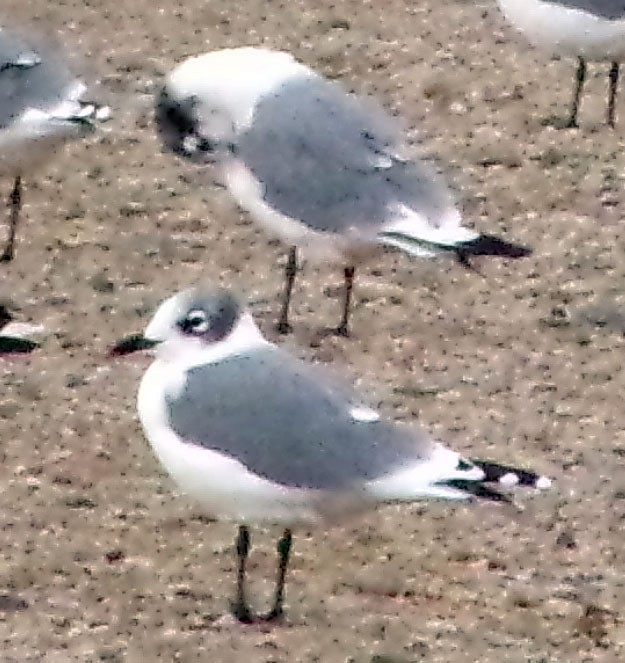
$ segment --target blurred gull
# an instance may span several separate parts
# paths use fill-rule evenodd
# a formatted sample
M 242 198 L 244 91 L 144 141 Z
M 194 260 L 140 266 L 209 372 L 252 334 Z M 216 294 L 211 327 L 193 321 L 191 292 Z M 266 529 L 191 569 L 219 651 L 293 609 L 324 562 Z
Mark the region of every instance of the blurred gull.
M 107 119 L 109 112 L 108 108 L 81 101 L 87 87 L 73 76 L 62 61 L 55 55 L 41 51 L 17 36 L 0 27 L 0 175 L 10 176 L 14 178 L 13 188 L 9 198 L 10 216 L 8 238 L 0 260 L 8 261 L 13 258 L 16 232 L 22 203 L 22 176 L 41 163 L 49 160 L 66 141 L 83 137 L 94 130 L 94 121 Z
M 276 523 L 286 528 L 278 544 L 279 562 L 273 606 L 264 619 L 274 619 L 282 614 L 285 576 L 292 540 L 291 528 L 298 524 L 331 523 L 348 514 L 374 507 L 377 503 L 411 501 L 430 498 L 461 500 L 476 497 L 494 500 L 508 499 L 485 483 L 493 482 L 506 488 L 518 484 L 547 488 L 551 483 L 546 477 L 489 462 L 467 460 L 415 428 L 383 421 L 376 411 L 362 404 L 350 391 L 325 379 L 316 370 L 264 339 L 251 316 L 228 291 L 199 288 L 181 292 L 162 303 L 143 335 L 121 340 L 112 352 L 117 355 L 156 344 L 156 359 L 144 374 L 138 394 L 138 411 L 146 435 L 161 462 L 183 490 L 196 499 L 211 516 L 240 523 L 237 541 L 238 580 L 234 614 L 242 621 L 253 620 L 245 598 L 245 572 L 250 543 L 248 525 L 255 523 Z
M 534 45 L 548 48 L 558 55 L 578 57 L 575 89 L 570 113 L 566 127 L 578 127 L 578 112 L 581 94 L 586 77 L 586 60 L 610 62 L 607 123 L 614 128 L 615 102 L 619 72 L 619 64 L 625 56 L 625 0 L 498 0 L 499 5 L 506 18 Z
M 216 174 L 242 208 L 270 232 L 290 245 L 283 305 L 278 329 L 288 332 L 288 308 L 297 267 L 296 246 L 301 247 L 310 258 L 344 266 L 345 293 L 342 319 L 337 331 L 347 335 L 350 303 L 355 266 L 382 246 L 396 247 L 416 256 L 429 257 L 441 252 L 454 252 L 465 265 L 470 255 L 527 256 L 529 249 L 463 227 L 450 193 L 423 162 L 409 158 L 398 124 L 372 102 L 348 94 L 338 85 L 328 81 L 286 53 L 257 48 L 226 49 L 187 59 L 171 71 L 158 100 L 156 114 L 159 131 L 166 147 L 196 162 L 217 164 Z
M 45 329 L 42 325 L 15 321 L 13 316 L 7 304 L 0 303 L 0 355 L 11 353 L 27 353 L 32 351 L 39 347 L 42 340 L 46 333 Z

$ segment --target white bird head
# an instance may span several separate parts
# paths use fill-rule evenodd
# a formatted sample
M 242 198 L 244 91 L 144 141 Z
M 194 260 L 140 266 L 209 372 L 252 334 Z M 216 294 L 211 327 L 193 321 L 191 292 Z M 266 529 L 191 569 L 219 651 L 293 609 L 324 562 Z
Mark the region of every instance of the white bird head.
M 245 47 L 215 51 L 188 58 L 170 72 L 156 103 L 156 118 L 158 130 L 165 147 L 181 155 L 199 162 L 210 162 L 219 158 L 220 152 L 227 152 L 235 142 L 237 134 L 250 126 L 257 101 L 291 78 L 298 76 L 317 76 L 312 70 L 296 61 L 290 54 L 261 48 Z
M 235 296 L 228 290 L 203 286 L 185 290 L 170 297 L 160 304 L 142 335 L 133 335 L 120 340 L 110 352 L 114 355 L 123 355 L 139 350 L 155 347 L 158 359 L 188 366 L 210 362 L 239 350 L 266 342 L 251 316 Z
M 143 336 L 148 340 L 159 344 L 158 355 L 176 356 L 200 351 L 205 347 L 222 341 L 232 333 L 242 313 L 242 307 L 234 296 L 226 290 L 218 289 L 194 288 L 174 295 L 163 302 L 159 307 L 146 328 Z

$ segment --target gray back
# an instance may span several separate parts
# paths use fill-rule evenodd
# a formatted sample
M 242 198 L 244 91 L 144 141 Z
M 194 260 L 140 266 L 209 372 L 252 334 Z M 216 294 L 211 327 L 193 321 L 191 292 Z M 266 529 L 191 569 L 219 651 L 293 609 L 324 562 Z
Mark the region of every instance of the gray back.
M 0 30 L 0 130 L 8 127 L 22 113 L 29 108 L 46 109 L 59 103 L 64 97 L 68 88 L 75 79 L 59 59 L 51 55 L 37 52 L 21 39 L 8 33 L 4 30 Z
M 422 162 L 406 162 L 395 157 L 399 143 L 395 123 L 379 109 L 345 93 L 340 87 L 323 79 L 297 78 L 291 80 L 258 103 L 251 128 L 237 140 L 235 153 L 263 184 L 265 201 L 285 215 L 299 220 L 319 231 L 342 232 L 355 228 L 365 229 L 368 224 L 374 229 L 389 218 L 388 206 L 394 203 L 407 205 L 436 222 L 450 202 L 449 193 Z
M 429 455 L 431 444 L 421 433 L 381 421 L 370 423 L 354 421 L 349 412 L 352 401 L 348 395 L 331 385 L 317 381 L 307 366 L 278 349 L 269 347 L 229 358 L 221 362 L 194 368 L 189 371 L 185 388 L 178 398 L 167 397 L 169 422 L 178 435 L 186 441 L 234 457 L 254 473 L 282 485 L 318 489 L 348 489 L 364 481 L 378 478 Z
M 564 7 L 581 10 L 600 17 L 607 20 L 619 20 L 625 18 L 625 0 L 546 0 L 552 4 L 560 5 Z

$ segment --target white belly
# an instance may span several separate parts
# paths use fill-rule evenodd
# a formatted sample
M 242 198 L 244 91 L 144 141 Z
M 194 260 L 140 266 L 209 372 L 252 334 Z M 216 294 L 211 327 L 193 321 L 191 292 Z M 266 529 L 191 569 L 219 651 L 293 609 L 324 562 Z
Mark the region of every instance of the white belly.
M 146 435 L 159 460 L 184 493 L 197 500 L 207 514 L 219 519 L 231 520 L 241 523 L 269 522 L 287 525 L 318 522 L 323 516 L 316 508 L 321 499 L 314 491 L 284 487 L 252 474 L 239 462 L 202 447 L 182 441 L 167 425 L 165 413 L 163 384 L 172 382 L 169 365 L 156 361 L 150 366 L 143 378 L 138 395 L 138 411 Z
M 294 245 L 303 250 L 304 255 L 313 262 L 335 264 L 341 266 L 359 263 L 380 249 L 374 232 L 352 233 L 346 235 L 337 233 L 317 231 L 301 222 L 290 218 L 273 209 L 263 200 L 262 184 L 236 159 L 232 159 L 221 167 L 221 176 L 225 185 L 241 208 L 249 212 L 256 222 L 262 224 L 268 233 L 289 245 Z
M 592 60 L 620 61 L 625 58 L 625 20 L 609 21 L 575 9 L 559 6 L 540 0 L 498 0 L 499 5 L 507 20 L 520 31 L 534 45 L 548 49 L 556 54 L 572 56 L 580 56 Z

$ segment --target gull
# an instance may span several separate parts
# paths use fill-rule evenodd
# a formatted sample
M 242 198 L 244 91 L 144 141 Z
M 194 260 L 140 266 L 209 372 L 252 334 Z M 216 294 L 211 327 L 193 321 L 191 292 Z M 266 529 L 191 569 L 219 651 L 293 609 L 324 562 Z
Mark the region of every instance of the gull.
M 424 162 L 410 156 L 398 123 L 372 101 L 354 96 L 284 52 L 248 47 L 213 51 L 187 59 L 170 71 L 156 104 L 156 124 L 165 148 L 199 164 L 213 164 L 215 178 L 227 188 L 235 201 L 271 234 L 291 246 L 285 272 L 285 287 L 278 329 L 284 333 L 289 332 L 288 312 L 297 266 L 297 246 L 312 260 L 343 266 L 345 286 L 342 317 L 337 332 L 347 336 L 355 267 L 384 246 L 396 248 L 415 256 L 429 257 L 446 252 L 454 253 L 464 265 L 472 255 L 527 256 L 530 249 L 465 228 L 449 191 Z
M 465 459 L 416 428 L 387 421 L 348 389 L 319 374 L 319 368 L 304 363 L 265 339 L 247 309 L 230 291 L 202 285 L 173 295 L 161 304 L 143 333 L 119 341 L 111 352 L 118 355 L 155 346 L 156 357 L 143 376 L 138 393 L 138 412 L 145 434 L 159 460 L 183 491 L 197 500 L 209 516 L 239 523 L 236 549 L 238 558 L 237 593 L 231 608 L 238 620 L 275 619 L 283 615 L 284 585 L 295 525 L 333 524 L 344 516 L 373 508 L 378 504 L 429 499 L 463 500 L 477 498 L 506 501 L 507 497 L 487 484 L 494 482 L 498 487 L 525 485 L 542 489 L 550 486 L 548 477 L 491 462 Z M 249 526 L 260 523 L 281 525 L 285 530 L 278 543 L 278 571 L 272 607 L 265 616 L 254 616 L 248 606 L 245 589 L 246 563 L 250 547 Z
M 5 303 L 0 297 L 0 356 L 7 354 L 24 353 L 29 353 L 40 347 L 42 342 L 47 335 L 47 331 L 43 325 L 14 320 L 15 319 L 8 299 Z
M 610 61 L 607 118 L 608 126 L 615 127 L 615 103 L 619 74 L 619 64 L 625 56 L 625 0 L 498 0 L 499 6 L 507 20 L 519 30 L 534 45 L 548 49 L 559 55 L 576 57 L 578 61 L 574 93 L 569 116 L 565 126 L 569 128 L 578 128 L 578 109 L 587 71 L 587 61 Z
M 32 337 L 40 336 L 44 331 L 43 327 L 39 325 L 32 325 L 25 323 L 14 322 L 13 316 L 6 304 L 0 304 L 0 356 L 11 353 L 28 353 L 39 347 L 39 341 Z
M 72 75 L 63 61 L 53 54 L 45 52 L 22 38 L 0 27 L 0 175 L 13 177 L 13 186 L 9 199 L 10 216 L 8 237 L 0 261 L 11 261 L 14 256 L 16 234 L 22 203 L 22 176 L 37 166 L 51 159 L 66 141 L 82 138 L 94 130 L 96 120 L 106 120 L 109 114 L 109 108 L 81 101 L 86 89 L 85 85 Z

